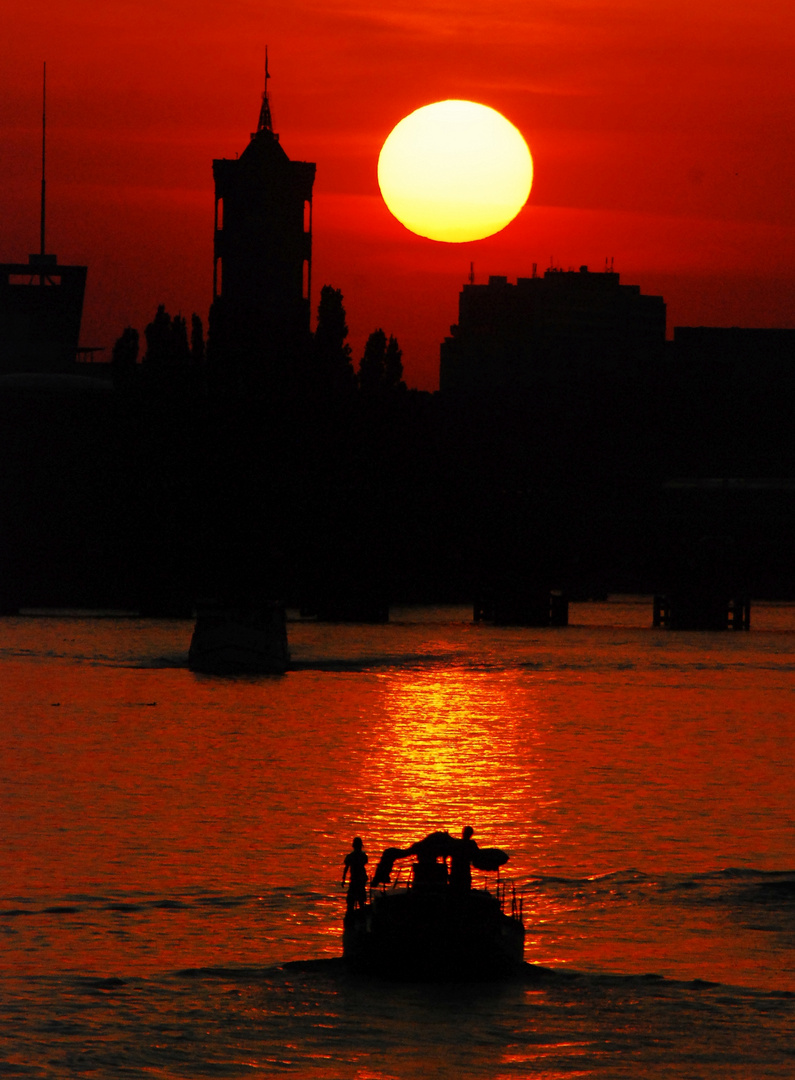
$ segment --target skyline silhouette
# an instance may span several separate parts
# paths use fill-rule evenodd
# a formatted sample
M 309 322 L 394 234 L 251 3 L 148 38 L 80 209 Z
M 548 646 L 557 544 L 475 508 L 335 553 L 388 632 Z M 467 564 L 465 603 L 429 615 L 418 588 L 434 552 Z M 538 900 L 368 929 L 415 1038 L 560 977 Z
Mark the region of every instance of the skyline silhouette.
M 786 533 L 787 511 L 769 500 L 751 523 L 734 487 L 730 512 L 703 492 L 673 518 L 667 484 L 678 477 L 782 481 L 795 473 L 791 442 L 794 331 L 678 327 L 673 343 L 666 343 L 665 299 L 621 282 L 611 263 L 601 272 L 552 268 L 510 284 L 504 274 L 462 287 L 458 320 L 441 346 L 442 393 L 406 392 L 402 345 L 380 325 L 370 333 L 355 372 L 341 288 L 321 287 L 315 335 L 311 333 L 314 163 L 290 159 L 273 128 L 267 73 L 258 122 L 241 155 L 214 161 L 213 291 L 206 345 L 201 317 L 173 316 L 162 302 L 145 329 L 146 350 L 137 363 L 141 334 L 129 325 L 117 338 L 108 364 L 76 364 L 74 370 L 113 376 L 113 403 L 82 397 L 88 436 L 76 441 L 67 396 L 42 405 L 41 387 L 4 387 L 3 406 L 9 420 L 6 462 L 25 461 L 30 476 L 8 464 L 4 479 L 15 514 L 5 536 L 4 610 L 13 610 L 41 593 L 107 596 L 149 614 L 188 614 L 201 596 L 236 605 L 286 600 L 325 620 L 385 621 L 391 601 L 471 597 L 476 618 L 536 624 L 565 623 L 567 599 L 625 589 L 671 594 L 654 611 L 663 620 L 701 558 L 704 536 L 732 554 L 709 599 L 710 624 L 720 624 L 731 603 L 745 613 L 749 595 L 790 595 L 789 543 L 769 544 Z M 54 471 L 38 444 L 44 414 L 70 450 Z M 89 534 L 109 551 L 98 563 L 74 552 Z M 107 450 L 102 489 L 94 485 L 91 458 L 99 444 Z M 60 542 L 58 515 L 74 519 L 72 541 Z M 63 501 L 63 489 L 80 493 L 75 514 Z M 45 538 L 30 552 L 25 539 L 32 530 Z
M 467 2 L 440 29 L 427 14 L 406 4 L 388 25 L 379 16 L 296 7 L 254 15 L 199 7 L 141 8 L 138 22 L 113 9 L 100 26 L 80 10 L 68 18 L 48 2 L 46 24 L 14 12 L 15 64 L 7 73 L 0 131 L 6 151 L 6 181 L 0 190 L 5 261 L 34 249 L 38 211 L 39 73 L 42 56 L 49 58 L 49 232 L 62 260 L 91 267 L 84 319 L 84 344 L 110 347 L 123 326 L 144 326 L 160 301 L 172 312 L 197 312 L 206 324 L 211 290 L 212 157 L 232 157 L 256 123 L 266 41 L 270 44 L 274 118 L 291 159 L 317 161 L 319 177 L 314 194 L 314 280 L 343 289 L 356 354 L 375 325 L 388 326 L 401 342 L 408 386 L 436 387 L 438 345 L 455 319 L 456 296 L 473 260 L 478 283 L 493 275 L 524 276 L 531 265 L 600 266 L 608 255 L 624 278 L 667 300 L 670 327 L 678 325 L 792 326 L 795 261 L 790 196 L 795 170 L 790 142 L 780 137 L 782 108 L 792 96 L 792 65 L 784 63 L 788 37 L 772 9 L 724 13 L 717 42 L 714 25 L 677 1 L 678 20 L 638 5 L 634 21 L 611 19 L 609 4 L 593 15 L 593 34 L 583 38 L 556 13 L 547 13 L 542 31 L 530 10 L 499 19 Z M 414 238 L 392 219 L 377 193 L 376 163 L 381 143 L 396 122 L 417 106 L 450 96 L 481 100 L 510 116 L 529 141 L 538 166 L 530 204 L 499 237 L 458 248 Z M 178 58 L 164 46 L 169 39 L 185 42 Z M 67 46 L 81 63 L 61 59 Z

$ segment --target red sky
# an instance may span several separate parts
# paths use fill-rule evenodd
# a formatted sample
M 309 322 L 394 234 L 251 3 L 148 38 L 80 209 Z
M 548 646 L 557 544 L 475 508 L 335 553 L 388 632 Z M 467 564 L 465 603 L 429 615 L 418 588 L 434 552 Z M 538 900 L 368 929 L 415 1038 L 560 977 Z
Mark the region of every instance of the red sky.
M 490 274 L 529 275 L 533 264 L 601 268 L 609 256 L 625 281 L 666 297 L 670 325 L 795 326 L 795 6 L 791 0 L 519 0 L 395 0 L 382 7 L 364 0 L 102 0 L 43 0 L 7 5 L 0 54 L 0 261 L 25 260 L 38 246 L 41 91 L 41 62 L 48 65 L 48 247 L 62 261 L 89 265 L 82 343 L 110 346 L 126 324 L 143 329 L 160 301 L 172 312 L 207 314 L 211 292 L 213 195 L 211 161 L 243 151 L 259 114 L 265 44 L 269 46 L 274 125 L 290 158 L 317 162 L 314 211 L 313 307 L 324 282 L 343 289 L 355 359 L 377 325 L 399 337 L 408 384 L 432 390 L 438 383 L 438 345 L 457 315 L 457 295 L 473 261 L 479 282 Z M 396 122 L 416 107 L 445 98 L 468 98 L 497 108 L 523 132 L 534 156 L 535 178 L 529 204 L 497 238 L 449 246 L 414 236 L 393 219 L 380 200 L 375 172 L 380 145 Z

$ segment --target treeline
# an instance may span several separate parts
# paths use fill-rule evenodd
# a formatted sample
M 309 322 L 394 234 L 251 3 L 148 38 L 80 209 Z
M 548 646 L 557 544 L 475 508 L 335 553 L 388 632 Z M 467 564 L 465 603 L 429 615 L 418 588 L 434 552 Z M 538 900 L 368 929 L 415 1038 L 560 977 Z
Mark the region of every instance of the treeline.
M 416 458 L 431 430 L 432 395 L 407 390 L 398 340 L 379 327 L 371 334 L 355 366 L 341 290 L 325 285 L 320 293 L 315 333 L 283 363 L 264 362 L 254 354 L 245 366 L 237 362 L 232 382 L 210 334 L 206 342 L 200 319 L 171 316 L 161 304 L 141 339 L 135 328 L 127 327 L 114 345 L 112 362 L 118 414 L 117 444 L 123 476 L 115 515 L 125 522 L 122 541 L 138 608 L 150 612 L 189 611 L 197 597 L 276 597 L 329 617 L 377 616 L 395 596 L 424 595 L 428 582 L 417 540 L 419 514 L 433 518 L 429 508 L 418 508 L 418 495 L 430 473 Z M 413 533 L 410 552 L 404 540 Z
M 356 371 L 353 367 L 351 346 L 347 343 L 348 329 L 341 290 L 323 285 L 317 315 L 317 326 L 306 354 L 292 357 L 293 370 L 286 378 L 314 379 L 324 388 L 341 392 L 358 390 L 366 396 L 382 396 L 407 391 L 403 376 L 402 351 L 395 337 L 378 328 L 369 337 Z M 213 376 L 209 374 L 202 321 L 196 313 L 192 315 L 189 339 L 186 319 L 180 314 L 172 317 L 161 304 L 152 321 L 144 328 L 145 349 L 139 365 L 141 346 L 138 329 L 128 326 L 114 344 L 112 352 L 112 367 L 114 386 L 126 391 L 134 384 L 157 393 L 167 391 L 172 384 L 181 393 L 191 381 L 206 383 L 205 390 L 212 390 Z
M 327 285 L 320 292 L 316 330 L 289 353 L 261 354 L 242 333 L 234 355 L 223 355 L 213 329 L 159 307 L 142 335 L 128 326 L 112 348 L 113 389 L 35 391 L 23 382 L 0 393 L 0 496 L 7 511 L 0 518 L 0 609 L 52 605 L 130 608 L 157 615 L 189 615 L 198 599 L 277 599 L 327 618 L 380 618 L 390 602 L 481 601 L 561 590 L 573 597 L 600 596 L 609 591 L 664 592 L 670 581 L 704 563 L 726 565 L 752 596 L 790 596 L 793 590 L 793 499 L 785 481 L 795 469 L 788 397 L 779 410 L 722 408 L 714 392 L 695 394 L 691 383 L 634 387 L 626 380 L 571 374 L 571 393 L 559 379 L 554 395 L 543 388 L 454 399 L 405 388 L 399 342 L 380 327 L 371 334 L 360 357 L 352 357 L 342 293 Z M 672 478 L 767 476 L 770 485 L 687 487 Z

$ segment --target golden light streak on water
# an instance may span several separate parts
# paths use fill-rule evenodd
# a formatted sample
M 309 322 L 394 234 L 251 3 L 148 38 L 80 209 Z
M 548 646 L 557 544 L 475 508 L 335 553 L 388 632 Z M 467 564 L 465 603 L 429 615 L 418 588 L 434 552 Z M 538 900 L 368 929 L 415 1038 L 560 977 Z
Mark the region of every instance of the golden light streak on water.
M 392 673 L 380 677 L 383 687 L 383 711 L 369 735 L 364 754 L 368 762 L 367 785 L 373 810 L 372 831 L 382 846 L 407 843 L 439 828 L 457 835 L 464 824 L 471 824 L 481 845 L 520 849 L 528 832 L 538 831 L 533 819 L 537 808 L 550 800 L 540 770 L 543 746 L 540 732 L 543 706 L 531 685 L 523 685 L 514 677 L 494 678 L 493 674 L 454 669 L 415 672 L 397 679 Z

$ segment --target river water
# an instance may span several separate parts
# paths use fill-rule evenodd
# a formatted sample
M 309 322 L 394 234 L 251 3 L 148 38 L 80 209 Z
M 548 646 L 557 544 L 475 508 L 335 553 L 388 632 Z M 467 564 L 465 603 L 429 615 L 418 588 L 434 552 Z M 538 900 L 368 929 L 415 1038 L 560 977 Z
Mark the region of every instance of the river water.
M 750 633 L 673 633 L 651 629 L 651 601 L 619 597 L 602 604 L 573 605 L 567 629 L 533 630 L 474 626 L 467 608 L 400 609 L 386 626 L 335 626 L 292 620 L 288 628 L 295 669 L 282 678 L 215 679 L 186 670 L 190 623 L 44 614 L 0 621 L 0 1075 L 15 1077 L 305 1077 L 320 1080 L 404 1080 L 431 1077 L 793 1077 L 795 1068 L 795 607 L 758 605 Z M 374 864 L 383 848 L 472 823 L 479 844 L 509 850 L 508 874 L 524 892 L 527 960 L 538 967 L 526 980 L 504 984 L 411 985 L 348 976 L 341 968 L 342 859 L 359 833 Z

